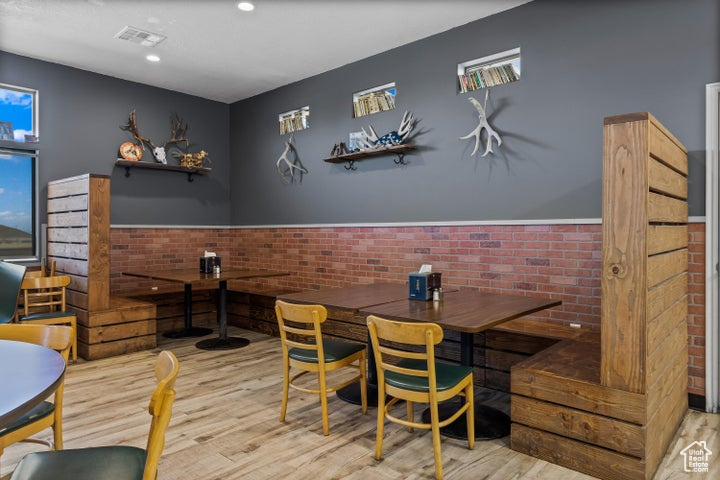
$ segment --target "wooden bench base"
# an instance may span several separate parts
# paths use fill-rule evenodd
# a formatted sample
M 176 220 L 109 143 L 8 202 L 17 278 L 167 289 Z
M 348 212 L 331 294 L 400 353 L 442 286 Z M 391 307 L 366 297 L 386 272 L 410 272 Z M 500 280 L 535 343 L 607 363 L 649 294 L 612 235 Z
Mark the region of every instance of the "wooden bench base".
M 511 449 L 604 479 L 651 479 L 664 453 L 668 438 L 673 435 L 688 409 L 673 409 L 672 406 L 687 399 L 686 391 L 673 387 L 675 382 L 669 381 L 660 398 L 650 398 L 646 395 L 603 386 L 600 382 L 600 343 L 598 334 L 590 333 L 571 340 L 561 342 L 512 367 L 511 380 Z M 674 378 L 683 372 L 669 371 L 668 376 Z
M 156 347 L 156 326 L 155 322 L 156 310 L 155 305 L 122 297 L 111 297 L 109 309 L 89 312 L 83 310 L 73 309 L 77 314 L 78 322 L 78 354 L 83 358 L 91 360 L 113 356 Z

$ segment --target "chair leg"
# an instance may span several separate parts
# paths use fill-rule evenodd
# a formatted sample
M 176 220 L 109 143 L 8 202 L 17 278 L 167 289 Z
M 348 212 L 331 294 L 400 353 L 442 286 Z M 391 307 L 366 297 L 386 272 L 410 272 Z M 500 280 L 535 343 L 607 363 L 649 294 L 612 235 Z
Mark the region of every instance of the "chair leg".
M 63 436 L 62 421 L 56 417 L 53 427 L 53 450 L 63 450 Z
M 77 322 L 75 317 L 71 321 L 71 327 L 73 331 L 72 334 L 72 353 L 71 351 L 73 363 L 77 363 Z
M 377 422 L 376 435 L 376 444 L 375 459 L 380 460 L 382 457 L 383 434 L 385 415 L 385 399 L 386 395 L 383 383 L 378 383 L 378 390 Z
M 283 383 L 282 400 L 280 416 L 279 421 L 284 423 L 286 414 L 288 400 L 289 386 L 289 362 L 286 356 L 283 360 Z
M 433 402 L 430 404 L 432 436 L 434 453 L 435 475 L 437 480 L 442 480 L 443 477 L 442 466 L 441 447 L 438 406 L 437 402 Z
M 365 414 L 367 413 L 367 377 L 366 379 L 367 365 L 366 354 L 363 350 L 360 360 L 360 379 L 361 397 L 361 401 L 362 413 Z
M 326 376 L 323 368 L 321 368 L 319 372 L 319 385 L 321 408 L 322 412 L 323 432 L 325 436 L 329 435 L 328 405 L 327 392 Z
M 407 414 L 407 419 L 410 423 L 414 421 L 414 405 L 412 401 L 406 400 Z M 408 431 L 413 433 L 414 429 L 415 428 L 408 426 Z
M 475 443 L 475 430 L 474 407 L 474 397 L 473 384 L 472 382 L 466 387 L 465 391 L 466 401 L 468 405 L 468 408 L 466 412 L 467 429 L 468 441 L 468 448 L 473 450 Z

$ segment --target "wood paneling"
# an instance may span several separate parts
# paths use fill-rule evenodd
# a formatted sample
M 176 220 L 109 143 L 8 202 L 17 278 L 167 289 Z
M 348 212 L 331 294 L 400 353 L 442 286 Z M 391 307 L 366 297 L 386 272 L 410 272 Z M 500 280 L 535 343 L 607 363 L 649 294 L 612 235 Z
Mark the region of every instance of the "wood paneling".
M 605 416 L 597 415 L 564 406 L 525 397 L 514 395 L 511 400 L 511 416 L 514 422 L 588 443 L 640 458 L 643 457 L 645 444 L 644 427 L 636 424 L 620 421 Z
M 548 432 L 518 424 L 512 424 L 511 449 L 603 479 L 612 480 L 633 480 L 651 478 L 645 475 L 645 464 L 641 459 L 619 453 L 587 443 L 571 439 Z
M 602 478 L 651 479 L 655 473 L 662 457 L 687 411 L 687 328 L 688 298 L 687 166 L 686 149 L 650 114 L 632 114 L 605 119 L 603 165 L 603 260 L 601 282 L 601 350 L 593 350 L 579 341 L 566 341 L 548 349 L 513 367 L 511 383 L 513 398 L 511 443 L 514 449 Z

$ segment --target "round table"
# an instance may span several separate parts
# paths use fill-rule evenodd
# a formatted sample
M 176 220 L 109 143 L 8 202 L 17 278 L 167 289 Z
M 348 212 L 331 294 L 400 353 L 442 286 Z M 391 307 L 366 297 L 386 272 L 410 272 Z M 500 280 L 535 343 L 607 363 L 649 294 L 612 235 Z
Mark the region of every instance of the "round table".
M 34 344 L 7 340 L 0 340 L 0 383 L 2 390 L 0 397 L 0 427 L 18 418 L 29 411 L 52 394 L 63 381 L 66 365 L 62 356 L 54 350 Z

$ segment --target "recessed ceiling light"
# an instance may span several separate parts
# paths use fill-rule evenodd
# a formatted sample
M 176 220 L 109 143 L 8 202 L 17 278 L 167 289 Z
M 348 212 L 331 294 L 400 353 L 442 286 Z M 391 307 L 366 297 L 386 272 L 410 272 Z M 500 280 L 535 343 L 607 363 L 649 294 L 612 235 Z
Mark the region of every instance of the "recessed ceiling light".
M 248 12 L 253 11 L 255 7 L 253 3 L 245 1 L 238 3 L 237 7 L 242 11 Z
M 157 55 L 153 54 L 149 54 L 146 56 L 146 60 L 155 63 L 160 61 L 160 57 Z

